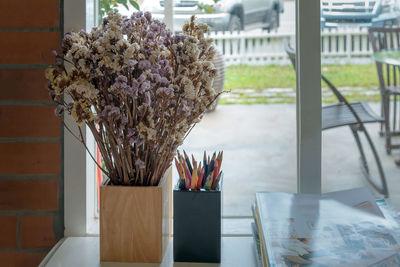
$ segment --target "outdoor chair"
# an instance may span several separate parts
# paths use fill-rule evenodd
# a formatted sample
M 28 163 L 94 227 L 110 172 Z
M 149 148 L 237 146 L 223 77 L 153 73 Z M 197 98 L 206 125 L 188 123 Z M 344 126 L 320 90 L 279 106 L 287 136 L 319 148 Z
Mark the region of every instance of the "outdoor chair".
M 400 148 L 400 144 L 393 144 L 391 137 L 400 135 L 400 122 L 397 121 L 397 116 L 399 116 L 397 109 L 397 98 L 400 94 L 400 84 L 399 80 L 400 76 L 400 66 L 384 64 L 376 61 L 376 65 L 379 82 L 379 87 L 382 99 L 381 104 L 381 115 L 384 119 L 384 123 L 381 124 L 381 134 L 385 136 L 386 148 L 387 153 L 390 154 L 392 149 Z M 369 39 L 374 53 L 380 51 L 385 50 L 400 49 L 400 28 L 369 28 Z M 391 101 L 392 97 L 394 101 Z
M 360 164 L 362 172 L 365 177 L 375 190 L 387 197 L 389 196 L 385 175 L 382 166 L 379 156 L 367 130 L 363 123 L 382 122 L 383 118 L 377 115 L 366 102 L 353 102 L 349 103 L 346 99 L 332 83 L 325 77 L 321 75 L 322 80 L 326 83 L 328 87 L 339 101 L 339 103 L 322 107 L 322 130 L 324 130 L 344 126 L 349 126 L 355 139 L 360 155 Z M 376 183 L 377 180 L 372 177 L 363 145 L 360 139 L 360 133 L 364 133 L 368 144 L 372 152 L 376 165 L 378 171 L 381 184 L 380 185 Z M 288 42 L 285 42 L 285 50 L 289 57 L 295 69 L 296 66 L 295 61 L 295 50 L 290 46 Z

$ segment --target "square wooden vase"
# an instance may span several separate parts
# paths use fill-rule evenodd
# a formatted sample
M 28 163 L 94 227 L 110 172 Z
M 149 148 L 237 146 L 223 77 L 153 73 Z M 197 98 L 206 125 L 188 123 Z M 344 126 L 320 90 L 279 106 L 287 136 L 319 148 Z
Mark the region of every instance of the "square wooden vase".
M 118 186 L 102 185 L 100 188 L 100 260 L 114 262 L 135 262 L 160 263 L 162 260 L 167 247 L 172 228 L 171 220 L 172 216 L 171 206 L 172 202 L 171 198 L 172 194 L 171 186 L 172 174 L 172 169 L 169 168 L 158 186 Z

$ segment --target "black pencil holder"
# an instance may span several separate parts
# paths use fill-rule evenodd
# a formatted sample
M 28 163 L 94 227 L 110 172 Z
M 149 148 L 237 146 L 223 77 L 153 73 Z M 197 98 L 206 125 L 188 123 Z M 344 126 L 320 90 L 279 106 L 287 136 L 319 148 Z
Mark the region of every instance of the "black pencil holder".
M 219 263 L 221 259 L 221 185 L 218 190 L 200 191 L 182 191 L 176 188 L 173 193 L 173 206 L 174 212 L 173 229 L 174 261 L 181 262 L 208 262 Z

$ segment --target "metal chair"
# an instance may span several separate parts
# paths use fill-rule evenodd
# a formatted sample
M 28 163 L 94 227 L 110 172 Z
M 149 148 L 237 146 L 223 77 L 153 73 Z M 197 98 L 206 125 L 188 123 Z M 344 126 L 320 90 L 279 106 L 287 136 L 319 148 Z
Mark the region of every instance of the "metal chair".
M 389 155 L 392 149 L 400 148 L 400 144 L 392 144 L 392 136 L 396 136 L 400 135 L 400 122 L 397 124 L 397 98 L 400 94 L 400 84 L 399 80 L 400 74 L 400 67 L 381 63 L 376 61 L 376 65 L 378 76 L 382 101 L 381 102 L 381 115 L 384 119 L 384 123 L 381 124 L 381 134 L 384 134 L 386 143 L 386 150 Z M 400 28 L 369 28 L 369 39 L 374 52 L 393 49 L 400 49 Z M 390 118 L 392 114 L 393 118 Z
M 322 130 L 324 130 L 344 126 L 349 126 L 355 139 L 358 149 L 360 153 L 361 169 L 365 177 L 375 190 L 387 197 L 389 196 L 385 175 L 382 167 L 381 162 L 374 145 L 367 130 L 363 123 L 382 122 L 385 120 L 374 112 L 366 102 L 355 102 L 349 103 L 334 85 L 325 77 L 321 75 L 322 80 L 326 83 L 328 87 L 336 97 L 340 103 L 322 107 Z M 360 133 L 364 133 L 365 136 L 374 158 L 379 175 L 381 185 L 378 185 L 370 174 L 370 170 L 360 138 Z M 285 49 L 295 69 L 295 51 L 286 41 L 285 45 Z

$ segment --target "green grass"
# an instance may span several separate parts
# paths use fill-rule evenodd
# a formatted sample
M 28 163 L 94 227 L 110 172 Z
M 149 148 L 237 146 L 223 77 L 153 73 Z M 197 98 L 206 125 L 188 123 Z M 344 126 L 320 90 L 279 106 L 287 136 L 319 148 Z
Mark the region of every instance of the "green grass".
M 254 96 L 253 93 L 256 94 L 271 88 L 295 88 L 296 84 L 295 73 L 291 65 L 283 66 L 276 65 L 260 66 L 253 66 L 241 65 L 239 66 L 231 66 L 227 67 L 224 89 L 226 91 L 230 90 L 229 97 L 225 97 L 219 102 L 222 104 L 230 104 L 234 103 L 238 104 L 283 103 L 295 103 L 294 97 L 279 93 L 272 96 Z M 322 73 L 337 87 L 354 87 L 354 90 L 348 90 L 344 93 L 348 100 L 353 101 L 358 101 L 362 100 L 369 101 L 379 101 L 378 80 L 375 64 L 359 65 L 348 65 L 322 65 Z M 324 94 L 323 101 L 327 103 L 332 102 L 336 102 L 335 98 L 329 92 Z M 243 92 L 236 89 L 252 89 L 251 92 Z M 323 83 L 321 87 L 327 87 Z

